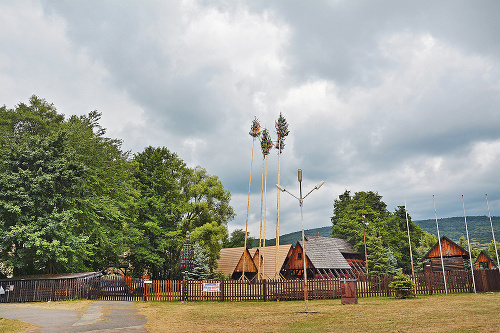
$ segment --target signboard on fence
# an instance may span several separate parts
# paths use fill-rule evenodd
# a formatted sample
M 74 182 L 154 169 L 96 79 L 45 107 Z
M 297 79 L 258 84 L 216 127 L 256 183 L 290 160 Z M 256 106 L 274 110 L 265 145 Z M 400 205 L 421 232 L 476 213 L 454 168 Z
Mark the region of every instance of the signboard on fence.
M 220 292 L 220 283 L 203 283 L 203 292 Z

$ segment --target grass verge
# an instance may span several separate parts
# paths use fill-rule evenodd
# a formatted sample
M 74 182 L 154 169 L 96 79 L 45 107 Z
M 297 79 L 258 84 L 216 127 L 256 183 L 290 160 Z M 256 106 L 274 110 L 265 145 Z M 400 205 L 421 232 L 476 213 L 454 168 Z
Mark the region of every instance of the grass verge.
M 34 330 L 39 327 L 37 326 L 17 320 L 6 319 L 4 318 L 0 318 L 0 333 L 11 333 L 24 332 L 32 330 Z

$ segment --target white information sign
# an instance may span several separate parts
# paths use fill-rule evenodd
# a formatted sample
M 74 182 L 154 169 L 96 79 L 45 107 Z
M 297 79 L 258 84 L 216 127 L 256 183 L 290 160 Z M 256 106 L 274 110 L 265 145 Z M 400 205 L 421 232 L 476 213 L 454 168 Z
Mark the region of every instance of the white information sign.
M 203 283 L 203 292 L 220 292 L 220 283 Z

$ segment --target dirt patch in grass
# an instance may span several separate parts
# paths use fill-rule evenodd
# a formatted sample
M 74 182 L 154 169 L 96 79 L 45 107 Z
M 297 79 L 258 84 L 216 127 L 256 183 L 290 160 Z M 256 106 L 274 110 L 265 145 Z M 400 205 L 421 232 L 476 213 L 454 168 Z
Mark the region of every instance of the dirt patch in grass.
M 500 293 L 488 293 L 486 294 L 460 294 L 427 296 L 414 299 L 399 300 L 392 298 L 360 298 L 358 305 L 341 305 L 340 300 L 314 300 L 309 302 L 309 310 L 316 313 L 300 313 L 304 308 L 304 302 L 297 301 L 289 302 L 193 302 L 186 304 L 179 302 L 139 302 L 135 305 L 147 319 L 146 329 L 151 332 L 272 332 L 335 332 L 339 331 L 356 332 L 378 331 L 387 332 L 500 332 L 500 320 L 497 315 L 500 311 Z

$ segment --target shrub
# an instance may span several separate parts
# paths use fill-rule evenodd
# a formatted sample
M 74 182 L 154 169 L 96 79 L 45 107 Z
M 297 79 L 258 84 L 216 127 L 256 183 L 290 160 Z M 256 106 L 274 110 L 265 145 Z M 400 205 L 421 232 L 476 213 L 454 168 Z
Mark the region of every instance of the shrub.
M 402 274 L 403 273 L 398 273 L 398 274 L 394 276 L 394 280 L 389 284 L 389 287 L 393 288 L 395 291 L 395 297 L 398 298 L 408 298 L 413 297 L 415 296 L 414 291 L 414 289 L 415 285 L 410 276 Z

